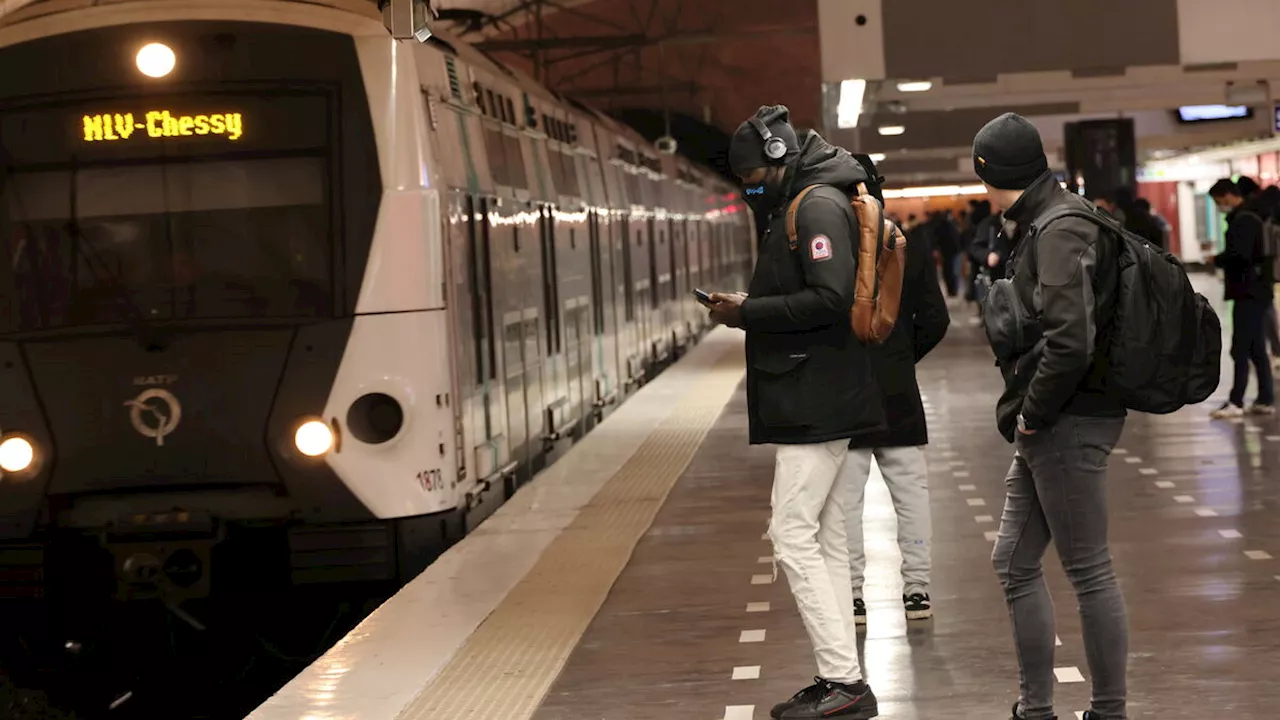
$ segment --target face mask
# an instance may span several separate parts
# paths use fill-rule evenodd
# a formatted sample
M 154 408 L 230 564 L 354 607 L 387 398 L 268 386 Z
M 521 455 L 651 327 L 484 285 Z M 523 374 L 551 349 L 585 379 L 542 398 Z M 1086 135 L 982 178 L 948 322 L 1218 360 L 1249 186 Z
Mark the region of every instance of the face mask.
M 745 202 L 754 210 L 771 210 L 779 204 L 781 199 L 777 188 L 766 181 L 743 186 L 742 193 Z

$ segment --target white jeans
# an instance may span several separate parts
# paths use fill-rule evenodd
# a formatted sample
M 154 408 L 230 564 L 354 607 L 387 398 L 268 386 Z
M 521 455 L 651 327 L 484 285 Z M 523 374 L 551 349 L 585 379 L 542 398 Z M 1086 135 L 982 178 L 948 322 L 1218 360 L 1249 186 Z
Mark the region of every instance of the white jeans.
M 784 569 L 814 650 L 819 676 L 832 682 L 853 683 L 862 678 L 857 656 L 846 530 L 846 510 L 852 492 L 847 484 L 851 476 L 840 471 L 848 453 L 848 440 L 839 440 L 818 444 L 777 446 L 770 533 L 776 560 Z
M 850 451 L 841 471 L 846 478 L 839 483 L 849 489 L 850 497 L 847 519 L 851 584 L 854 597 L 861 597 L 865 570 L 865 558 L 863 540 L 863 514 L 865 490 L 873 456 L 882 473 L 897 515 L 898 540 L 903 560 L 901 570 L 905 594 L 927 593 L 930 582 L 932 526 L 925 455 L 922 447 L 894 447 Z

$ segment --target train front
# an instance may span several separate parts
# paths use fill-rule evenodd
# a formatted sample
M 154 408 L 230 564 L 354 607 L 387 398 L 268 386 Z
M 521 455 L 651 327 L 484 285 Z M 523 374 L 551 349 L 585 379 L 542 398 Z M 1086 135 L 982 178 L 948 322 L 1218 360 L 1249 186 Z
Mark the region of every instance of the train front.
M 0 248 L 0 596 L 42 595 L 60 583 L 67 591 L 128 599 L 202 597 L 209 593 L 211 573 L 230 582 L 287 582 L 298 547 L 281 528 L 375 519 L 328 458 L 344 440 L 338 418 L 324 415 L 346 354 L 383 193 L 373 124 L 356 39 L 338 32 L 263 22 L 157 20 L 127 21 L 159 3 L 135 3 L 133 8 L 90 8 L 62 17 L 64 26 L 87 26 L 96 12 L 110 21 L 81 31 L 49 34 L 44 19 L 8 28 L 0 62 Z

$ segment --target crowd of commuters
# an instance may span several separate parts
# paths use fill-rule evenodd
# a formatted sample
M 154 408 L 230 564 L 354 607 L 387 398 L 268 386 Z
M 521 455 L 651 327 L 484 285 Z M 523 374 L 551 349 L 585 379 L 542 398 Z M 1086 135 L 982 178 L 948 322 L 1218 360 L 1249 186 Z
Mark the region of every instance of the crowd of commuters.
M 996 427 L 1013 448 L 1000 527 L 991 559 L 1009 612 L 1020 674 L 1012 720 L 1054 719 L 1054 610 L 1041 565 L 1051 543 L 1076 594 L 1093 693 L 1086 720 L 1126 718 L 1128 631 L 1126 607 L 1112 564 L 1108 542 L 1106 477 L 1109 457 L 1121 435 L 1129 406 L 1108 381 L 1111 369 L 1102 352 L 1112 341 L 1122 287 L 1118 260 L 1126 242 L 1093 208 L 1102 208 L 1144 241 L 1165 246 L 1169 227 L 1143 201 L 1122 196 L 1085 199 L 1062 188 L 1052 175 L 1036 128 L 1011 112 L 990 121 L 973 140 L 973 169 L 988 193 L 957 218 L 941 211 L 921 220 L 888 218 L 891 238 L 900 222 L 908 239 L 898 317 L 888 338 L 872 343 L 856 330 L 859 240 L 866 207 L 883 207 L 875 168 L 868 158 L 831 145 L 815 132 L 794 130 L 785 106 L 763 106 L 734 133 L 727 156 L 758 222 L 759 259 L 746 292 L 712 292 L 708 311 L 715 322 L 746 331 L 749 442 L 777 446 L 769 534 L 811 642 L 818 672 L 814 682 L 771 710 L 776 719 L 877 717 L 878 703 L 859 665 L 855 630 L 864 623 L 862 513 L 864 489 L 873 459 L 883 472 L 898 518 L 904 612 L 910 621 L 932 616 L 929 585 L 932 534 L 923 447 L 929 440 L 914 367 L 946 334 L 950 316 L 944 294 L 981 301 L 987 291 L 1013 294 L 1018 323 L 980 315 L 1006 386 L 996 405 Z M 1232 184 L 1214 187 L 1213 198 L 1230 215 L 1226 249 L 1214 259 L 1227 276 L 1228 298 L 1235 301 L 1237 386 L 1228 405 L 1243 411 L 1241 367 L 1257 366 L 1261 388 L 1252 413 L 1272 406 L 1270 367 L 1259 353 L 1270 289 L 1246 267 L 1265 220 L 1280 211 L 1280 189 L 1268 195 Z M 1004 326 L 1018 326 L 1016 340 L 999 338 Z M 1057 217 L 1064 208 L 1083 215 Z

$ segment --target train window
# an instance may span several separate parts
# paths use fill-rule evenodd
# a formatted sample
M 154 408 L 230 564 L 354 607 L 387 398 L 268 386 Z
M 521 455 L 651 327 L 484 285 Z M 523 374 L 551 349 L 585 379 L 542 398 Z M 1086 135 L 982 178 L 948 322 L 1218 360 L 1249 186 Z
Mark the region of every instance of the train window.
M 492 127 L 485 124 L 482 131 L 485 149 L 494 185 L 511 186 L 509 166 L 506 157 L 506 148 L 502 130 L 498 127 Z
M 569 228 L 569 244 L 571 249 L 576 249 L 576 228 Z
M 503 133 L 503 139 L 507 164 L 507 178 L 511 187 L 521 189 L 528 189 L 527 171 L 519 137 Z
M 520 234 L 520 229 L 518 225 L 514 225 L 512 228 L 513 250 L 515 253 L 519 253 L 521 249 Z
M 513 101 L 508 97 L 504 98 L 505 104 L 507 122 L 514 125 L 516 124 L 516 116 Z
M 582 195 L 578 178 L 576 158 L 572 153 L 559 153 L 562 166 L 562 170 L 561 175 L 564 181 L 564 194 L 574 197 L 581 197 Z
M 523 360 L 522 350 L 523 342 L 523 322 L 519 319 L 515 319 L 504 326 L 503 342 L 504 346 L 504 354 L 503 361 L 505 372 L 505 376 L 509 378 L 522 372 Z
M 563 168 L 559 158 L 560 154 L 558 150 L 553 149 L 549 144 L 543 143 L 546 148 L 547 168 L 554 190 L 553 197 L 568 194 L 565 182 L 563 176 Z
M 9 299 L 7 312 L 0 313 L 0 332 L 129 322 L 136 312 L 149 319 L 291 318 L 332 316 L 334 310 L 330 195 L 327 161 L 318 157 L 288 157 L 230 161 L 102 166 L 80 170 L 13 172 L 3 180 L 4 274 L 0 276 L 0 296 Z M 130 300 L 121 302 L 121 288 Z
M 491 89 L 485 88 L 484 93 L 486 101 L 483 106 L 484 113 L 488 116 L 497 119 L 501 119 L 501 113 L 495 99 L 495 95 Z

